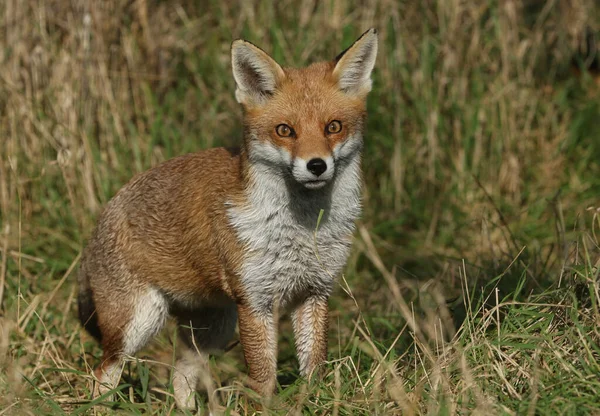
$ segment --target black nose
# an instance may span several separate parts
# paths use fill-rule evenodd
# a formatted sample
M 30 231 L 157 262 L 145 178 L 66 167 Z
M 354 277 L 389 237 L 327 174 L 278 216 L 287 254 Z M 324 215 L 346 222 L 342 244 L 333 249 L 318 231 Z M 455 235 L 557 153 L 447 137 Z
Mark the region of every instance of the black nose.
M 327 169 L 327 165 L 325 161 L 324 160 L 319 158 L 314 158 L 316 159 L 311 159 L 307 164 L 307 169 L 312 173 L 317 176 L 319 176 L 324 173 Z

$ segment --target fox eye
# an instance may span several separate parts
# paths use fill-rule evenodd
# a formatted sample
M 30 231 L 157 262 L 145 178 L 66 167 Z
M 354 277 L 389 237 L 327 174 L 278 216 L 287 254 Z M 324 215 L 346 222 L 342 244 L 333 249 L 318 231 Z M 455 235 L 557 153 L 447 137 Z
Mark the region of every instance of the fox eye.
M 337 120 L 332 120 L 326 127 L 326 133 L 329 134 L 333 134 L 338 133 L 342 130 L 342 126 L 341 122 Z
M 281 137 L 292 137 L 294 134 L 294 130 L 289 126 L 285 124 L 281 124 L 276 127 L 276 133 Z

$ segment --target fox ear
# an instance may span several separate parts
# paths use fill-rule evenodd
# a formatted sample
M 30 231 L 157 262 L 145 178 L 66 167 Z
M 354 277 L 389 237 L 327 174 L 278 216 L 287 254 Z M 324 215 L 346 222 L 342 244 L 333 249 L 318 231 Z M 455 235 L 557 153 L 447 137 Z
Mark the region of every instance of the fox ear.
M 273 94 L 278 84 L 285 76 L 284 72 L 280 65 L 262 50 L 249 42 L 242 40 L 235 40 L 232 45 L 231 52 L 233 75 L 237 85 L 236 92 L 236 98 L 239 103 L 248 105 L 255 104 L 262 104 L 269 96 Z
M 375 63 L 378 46 L 377 32 L 373 27 L 367 31 L 351 46 L 336 57 L 335 62 L 336 63 L 333 74 L 337 81 L 340 89 L 348 93 L 359 95 L 366 95 L 371 89 L 372 82 L 370 76 Z

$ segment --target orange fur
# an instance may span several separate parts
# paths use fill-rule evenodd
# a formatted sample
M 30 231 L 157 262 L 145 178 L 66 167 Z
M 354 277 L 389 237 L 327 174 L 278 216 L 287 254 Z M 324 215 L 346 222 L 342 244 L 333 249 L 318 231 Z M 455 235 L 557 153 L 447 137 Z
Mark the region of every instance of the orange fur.
M 237 322 L 249 374 L 247 383 L 265 396 L 272 393 L 276 379 L 277 310 L 294 308 L 294 321 L 301 372 L 308 376 L 326 358 L 328 317 L 327 300 L 334 284 L 331 275 L 340 273 L 348 254 L 355 220 L 360 212 L 360 155 L 368 89 L 377 46 L 375 31 L 369 31 L 335 62 L 318 63 L 302 69 L 282 68 L 265 53 L 247 42 L 235 41 L 232 47 L 233 69 L 238 88 L 235 95 L 244 107 L 244 141 L 240 155 L 219 148 L 177 157 L 135 177 L 108 203 L 84 252 L 79 273 L 79 306 L 81 323 L 102 342 L 104 357 L 95 373 L 101 384 L 99 393 L 115 386 L 124 356 L 136 353 L 160 330 L 168 315 L 176 316 L 181 327 L 174 395 L 180 407 L 194 407 L 193 393 L 199 381 L 198 371 L 205 371 L 206 354 L 223 349 L 231 337 Z M 282 138 L 278 125 L 286 124 L 294 135 Z M 326 130 L 334 119 L 342 127 L 338 132 Z M 317 221 L 321 221 L 318 242 L 312 237 Z
M 247 109 L 245 120 L 250 126 L 262 133 L 276 146 L 286 148 L 293 156 L 298 156 L 307 160 L 312 157 L 325 157 L 331 154 L 332 148 L 347 136 L 362 128 L 362 122 L 366 114 L 366 107 L 363 97 L 350 97 L 337 88 L 336 81 L 332 74 L 333 62 L 321 62 L 302 69 L 284 68 L 286 78 L 267 105 Z M 282 123 L 293 127 L 301 140 L 291 140 L 279 137 L 272 127 Z M 340 133 L 324 138 L 325 125 L 332 120 L 344 120 L 343 129 Z

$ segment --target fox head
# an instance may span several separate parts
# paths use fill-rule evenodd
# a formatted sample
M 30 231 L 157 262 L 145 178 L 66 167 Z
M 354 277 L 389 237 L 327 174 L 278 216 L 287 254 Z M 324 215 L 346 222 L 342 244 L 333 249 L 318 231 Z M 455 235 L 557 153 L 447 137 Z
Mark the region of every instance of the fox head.
M 374 66 L 377 52 L 377 34 L 375 29 L 369 29 L 351 46 L 331 61 L 316 63 L 304 68 L 283 68 L 265 52 L 247 41 L 237 40 L 232 43 L 232 65 L 236 86 L 236 99 L 244 108 L 245 146 L 250 163 L 259 164 L 291 175 L 296 182 L 309 189 L 318 189 L 327 185 L 344 165 L 359 157 L 363 141 L 362 133 L 366 110 L 366 97 L 371 88 L 371 73 Z

